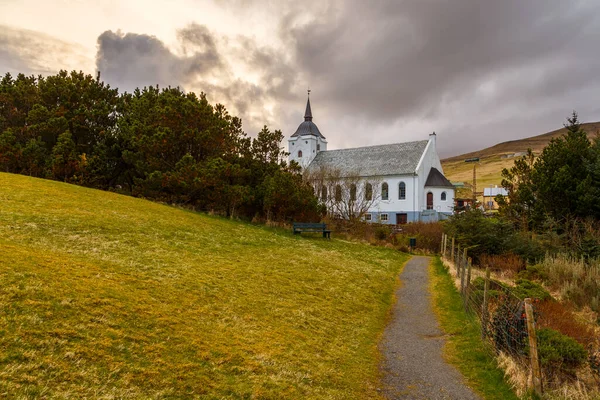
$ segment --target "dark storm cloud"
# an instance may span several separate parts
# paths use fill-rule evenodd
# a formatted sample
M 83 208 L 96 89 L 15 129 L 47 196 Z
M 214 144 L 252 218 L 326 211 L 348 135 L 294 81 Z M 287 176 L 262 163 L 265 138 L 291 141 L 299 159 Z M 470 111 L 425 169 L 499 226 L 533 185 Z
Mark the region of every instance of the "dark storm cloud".
M 164 43 L 155 37 L 150 35 L 107 31 L 101 34 L 97 39 L 98 46 L 96 65 L 105 80 L 125 90 L 151 85 L 170 86 L 182 86 L 190 82 L 198 75 L 207 73 L 221 65 L 220 57 L 211 37 L 205 27 L 194 25 L 178 32 L 185 53 L 180 57 L 166 47 Z
M 365 2 L 361 0 L 274 3 L 269 0 L 246 2 L 222 0 L 237 7 L 275 7 L 282 13 L 279 34 L 295 66 L 299 82 L 311 86 L 315 95 L 314 116 L 334 148 L 417 139 L 426 135 L 425 129 L 434 129 L 442 134 L 439 141 L 445 147 L 440 151 L 446 155 L 494 144 L 500 141 L 539 134 L 559 127 L 572 109 L 577 109 L 584 120 L 599 120 L 597 94 L 600 90 L 600 58 L 595 50 L 600 42 L 600 3 L 589 1 L 532 0 L 524 2 L 519 0 L 488 1 L 468 0 L 451 1 L 419 0 Z M 294 107 L 300 109 L 303 101 L 301 91 Z M 295 127 L 293 122 L 288 122 L 290 130 Z
M 434 115 L 445 100 L 475 89 L 483 82 L 496 80 L 498 74 L 515 74 L 506 83 L 519 88 L 523 83 L 528 86 L 527 96 L 543 96 L 564 89 L 587 85 L 600 63 L 592 48 L 600 42 L 599 3 L 544 0 L 521 1 L 511 0 L 483 2 L 476 0 L 448 1 L 395 1 L 365 2 L 359 0 L 345 3 L 340 16 L 332 20 L 319 18 L 309 23 L 292 28 L 283 26 L 283 30 L 290 30 L 297 61 L 306 74 L 320 81 L 319 90 L 339 107 L 354 113 L 364 113 L 368 118 L 391 119 L 408 115 Z M 507 95 L 500 90 L 497 95 L 502 98 Z
M 316 120 L 333 148 L 422 139 L 432 130 L 438 131 L 441 153 L 446 155 L 494 144 L 500 141 L 539 134 L 559 127 L 572 110 L 576 108 L 583 120 L 600 120 L 597 94 L 600 90 L 600 60 L 596 49 L 600 40 L 600 3 L 591 1 L 535 0 L 480 1 L 476 0 L 384 0 L 373 2 L 358 0 L 309 0 L 301 3 L 291 0 L 218 0 L 220 4 L 241 20 L 251 20 L 261 13 L 268 13 L 265 23 L 276 27 L 278 46 L 264 46 L 251 37 L 217 37 L 201 25 L 191 25 L 179 31 L 180 50 L 177 55 L 155 38 L 145 35 L 104 33 L 114 42 L 112 47 L 99 44 L 98 69 L 114 67 L 114 76 L 127 85 L 159 84 L 182 85 L 188 90 L 205 91 L 213 101 L 220 101 L 243 117 L 250 133 L 265 123 L 283 128 L 286 135 L 291 134 L 301 120 L 307 86 L 314 90 L 313 112 Z M 240 65 L 255 78 L 232 72 Z M 276 104 L 272 110 L 266 112 L 266 103 Z

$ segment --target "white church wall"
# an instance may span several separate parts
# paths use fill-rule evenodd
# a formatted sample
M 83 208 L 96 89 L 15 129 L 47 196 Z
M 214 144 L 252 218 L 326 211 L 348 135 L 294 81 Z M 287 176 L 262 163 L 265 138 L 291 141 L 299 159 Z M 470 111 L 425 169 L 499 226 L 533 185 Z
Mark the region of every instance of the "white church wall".
M 426 147 L 417 168 L 417 173 L 419 177 L 422 177 L 417 192 L 419 196 L 417 200 L 418 204 L 417 210 L 426 210 L 427 205 L 427 201 L 425 193 L 425 188 L 424 186 L 431 168 L 436 168 L 443 174 L 441 163 L 436 147 L 436 135 L 432 133 L 429 137 L 429 142 Z
M 311 135 L 305 135 L 298 137 L 290 138 L 288 141 L 288 152 L 290 153 L 289 160 L 291 161 L 295 161 L 304 168 L 306 168 L 314 158 L 319 151 L 327 151 L 327 143 L 326 141 Z M 299 157 L 299 152 L 302 152 L 302 157 Z
M 427 187 L 425 190 L 425 196 L 426 198 L 427 192 L 431 192 L 433 195 L 433 209 L 438 212 L 447 213 L 452 213 L 454 208 L 454 190 L 450 188 L 444 188 Z M 441 195 L 445 192 L 446 194 L 446 201 L 441 200 Z
M 419 221 L 418 198 L 417 190 L 419 186 L 419 177 L 412 175 L 403 175 L 401 176 L 389 176 L 381 178 L 379 193 L 381 192 L 381 185 L 387 182 L 389 190 L 388 200 L 381 199 L 374 203 L 369 212 L 372 216 L 372 220 L 384 223 L 392 224 L 396 224 L 396 214 L 407 214 L 407 222 Z M 399 198 L 400 191 L 399 186 L 400 182 L 404 182 L 406 186 L 405 191 L 406 194 L 404 199 Z M 387 220 L 382 220 L 382 214 L 387 214 Z

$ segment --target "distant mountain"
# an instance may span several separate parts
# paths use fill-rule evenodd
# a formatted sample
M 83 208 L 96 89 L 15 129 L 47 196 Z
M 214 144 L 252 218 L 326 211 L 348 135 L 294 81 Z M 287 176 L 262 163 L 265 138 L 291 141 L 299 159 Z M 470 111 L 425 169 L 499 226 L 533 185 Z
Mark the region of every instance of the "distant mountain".
M 552 138 L 558 137 L 566 133 L 566 127 L 554 131 L 524 139 L 508 141 L 480 150 L 444 159 L 442 162 L 444 173 L 449 180 L 453 182 L 460 182 L 471 183 L 473 176 L 473 164 L 465 163 L 464 160 L 470 158 L 479 157 L 480 161 L 477 165 L 477 191 L 481 191 L 485 187 L 489 187 L 492 185 L 500 185 L 501 181 L 501 173 L 502 169 L 511 167 L 514 163 L 514 158 L 519 156 L 526 152 L 528 148 L 531 148 L 535 154 L 539 154 Z M 600 135 L 600 121 L 582 124 L 583 129 L 586 131 L 590 139 Z

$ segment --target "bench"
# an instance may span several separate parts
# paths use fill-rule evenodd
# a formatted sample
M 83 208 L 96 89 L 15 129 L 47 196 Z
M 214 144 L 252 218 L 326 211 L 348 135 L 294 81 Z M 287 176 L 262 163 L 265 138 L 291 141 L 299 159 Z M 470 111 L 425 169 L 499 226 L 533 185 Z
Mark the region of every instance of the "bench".
M 326 229 L 326 223 L 293 223 L 293 234 L 300 234 L 303 232 L 322 232 L 324 238 L 330 239 L 330 235 L 331 231 Z

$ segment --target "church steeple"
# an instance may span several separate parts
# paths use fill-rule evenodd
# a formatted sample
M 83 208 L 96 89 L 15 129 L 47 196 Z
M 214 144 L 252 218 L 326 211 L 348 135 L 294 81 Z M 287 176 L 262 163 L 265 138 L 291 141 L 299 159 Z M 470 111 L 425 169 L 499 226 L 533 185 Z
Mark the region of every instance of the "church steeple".
M 298 127 L 294 134 L 288 139 L 289 161 L 295 161 L 305 169 L 319 153 L 327 150 L 327 142 L 325 138 L 321 133 L 315 123 L 312 121 L 313 119 L 310 101 L 310 90 L 309 88 L 304 120 Z
M 308 97 L 306 109 L 304 119 L 305 117 L 305 121 L 312 121 L 312 115 L 310 103 L 310 88 L 308 91 Z

